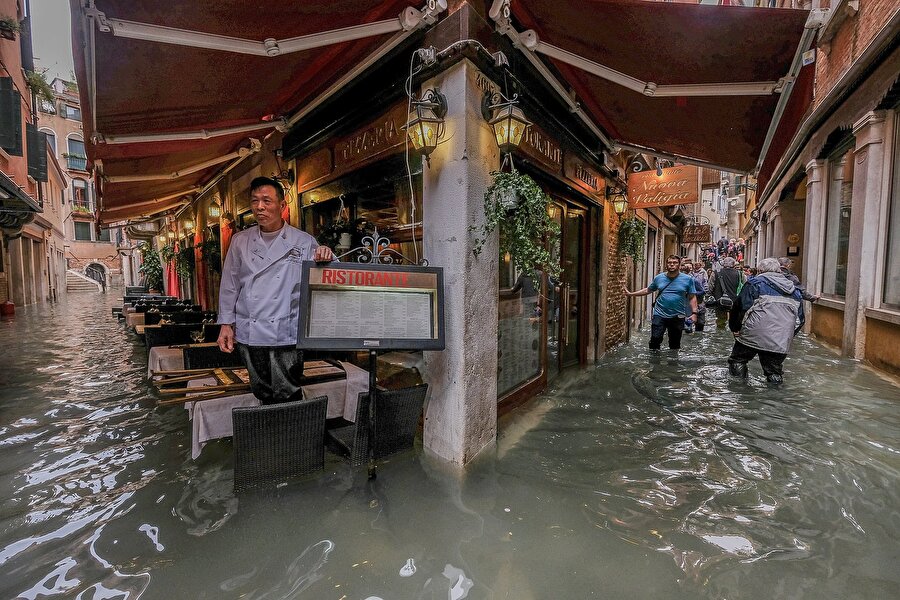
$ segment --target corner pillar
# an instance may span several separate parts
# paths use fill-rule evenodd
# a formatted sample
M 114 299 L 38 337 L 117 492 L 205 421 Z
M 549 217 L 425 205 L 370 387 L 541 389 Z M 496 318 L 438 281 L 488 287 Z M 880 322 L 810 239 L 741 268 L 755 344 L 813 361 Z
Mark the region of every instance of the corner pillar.
M 425 352 L 425 376 L 431 391 L 425 417 L 424 444 L 428 451 L 453 464 L 464 465 L 496 440 L 497 404 L 498 248 L 496 232 L 487 242 L 478 257 L 473 256 L 471 227 L 484 223 L 483 196 L 491 180 L 490 172 L 499 166 L 499 152 L 489 129 L 480 112 L 482 93 L 476 82 L 477 70 L 469 61 L 464 60 L 423 84 L 423 88 L 438 88 L 447 98 L 448 112 L 445 118 L 445 133 L 423 174 L 424 250 L 430 264 L 444 268 L 446 350 L 439 352 Z
M 843 355 L 855 358 L 862 358 L 865 352 L 866 332 L 865 308 L 874 306 L 877 261 L 873 258 L 878 255 L 878 228 L 882 213 L 884 164 L 884 139 L 885 111 L 875 111 L 867 114 L 854 124 L 853 132 L 856 139 L 853 170 L 854 174 L 848 255 L 847 283 L 845 301 L 843 341 Z

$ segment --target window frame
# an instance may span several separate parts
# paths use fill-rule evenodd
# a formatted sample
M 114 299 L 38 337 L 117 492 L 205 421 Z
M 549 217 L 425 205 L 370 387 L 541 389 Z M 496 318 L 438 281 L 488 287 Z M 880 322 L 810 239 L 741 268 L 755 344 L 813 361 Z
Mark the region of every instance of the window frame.
M 836 220 L 838 228 L 835 255 L 833 291 L 827 291 L 829 284 L 829 272 L 828 268 L 829 256 L 829 248 L 831 229 L 829 221 L 830 211 L 834 199 L 832 190 L 835 167 L 843 158 L 845 163 L 850 153 L 849 162 L 852 169 L 855 155 L 856 141 L 855 136 L 849 134 L 839 142 L 825 158 L 826 167 L 823 241 L 820 265 L 822 296 L 840 302 L 846 302 L 846 265 L 843 284 L 844 294 L 837 294 L 838 283 L 837 266 L 840 255 L 840 226 L 841 218 L 839 213 Z M 852 184 L 851 180 L 850 212 L 851 218 L 853 205 Z M 848 247 L 850 233 L 848 230 Z M 848 256 L 845 260 L 849 260 L 849 249 Z M 840 203 L 840 197 L 836 200 Z M 841 210 L 840 204 L 837 210 Z
M 891 241 L 900 247 L 900 104 L 891 111 L 891 118 L 885 120 L 889 130 L 885 132 L 885 143 L 886 169 L 888 173 L 887 182 L 888 187 L 881 218 L 882 227 L 879 235 L 882 252 L 876 274 L 877 290 L 875 307 L 900 312 L 900 289 L 896 290 L 896 303 L 887 300 L 887 289 L 892 265 L 895 270 L 900 269 L 900 257 L 891 252 Z M 892 256 L 897 264 L 890 263 Z M 896 238 L 892 240 L 892 232 Z
M 89 221 L 73 221 L 73 237 L 75 241 L 93 242 L 93 223 Z M 85 226 L 86 224 L 88 233 L 88 238 L 86 239 L 79 238 L 78 235 L 79 225 Z

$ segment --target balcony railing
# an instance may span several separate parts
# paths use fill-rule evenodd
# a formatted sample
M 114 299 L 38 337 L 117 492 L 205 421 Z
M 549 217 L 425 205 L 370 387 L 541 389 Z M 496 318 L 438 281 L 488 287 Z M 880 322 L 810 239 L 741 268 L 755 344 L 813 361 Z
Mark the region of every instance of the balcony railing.
M 67 169 L 72 170 L 87 171 L 87 158 L 82 156 L 69 155 L 66 156 L 67 164 Z
M 88 204 L 79 202 L 73 202 L 73 212 L 88 215 L 92 215 L 93 212 L 91 208 Z

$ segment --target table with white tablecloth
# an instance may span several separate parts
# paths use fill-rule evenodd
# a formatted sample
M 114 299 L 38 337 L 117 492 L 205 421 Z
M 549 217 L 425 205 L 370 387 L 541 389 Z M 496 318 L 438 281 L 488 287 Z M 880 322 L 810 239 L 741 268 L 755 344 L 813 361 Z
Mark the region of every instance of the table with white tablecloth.
M 260 406 L 260 402 L 251 392 L 196 402 L 189 402 L 185 405 L 192 423 L 192 458 L 197 459 L 207 440 L 233 436 L 231 412 L 234 407 Z M 326 418 L 342 417 L 348 421 L 355 421 L 359 394 L 368 391 L 369 381 L 369 372 L 350 363 L 340 362 L 346 373 L 346 379 L 335 380 L 312 384 L 301 387 L 304 400 L 324 395 L 328 398 Z M 206 385 L 216 385 L 216 380 L 210 377 L 189 382 L 188 387 L 197 389 L 198 393 Z

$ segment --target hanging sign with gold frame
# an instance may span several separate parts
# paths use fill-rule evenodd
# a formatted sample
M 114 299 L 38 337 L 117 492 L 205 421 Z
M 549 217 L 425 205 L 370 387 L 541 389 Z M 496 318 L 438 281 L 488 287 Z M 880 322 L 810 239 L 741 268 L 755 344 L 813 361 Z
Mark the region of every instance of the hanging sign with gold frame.
M 655 169 L 628 174 L 628 189 L 629 207 L 633 209 L 661 207 L 684 204 L 693 204 L 699 202 L 699 168 L 695 166 L 676 166 L 663 169 L 660 176 Z

